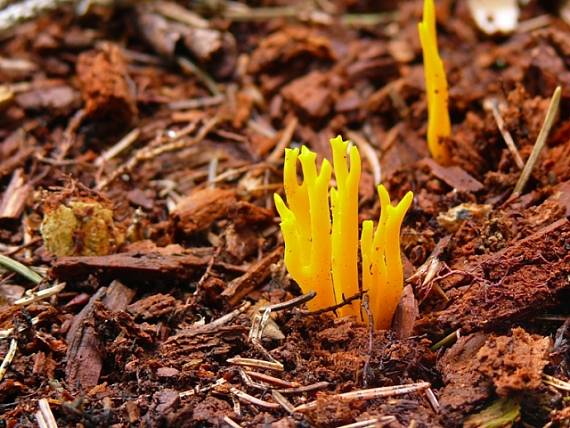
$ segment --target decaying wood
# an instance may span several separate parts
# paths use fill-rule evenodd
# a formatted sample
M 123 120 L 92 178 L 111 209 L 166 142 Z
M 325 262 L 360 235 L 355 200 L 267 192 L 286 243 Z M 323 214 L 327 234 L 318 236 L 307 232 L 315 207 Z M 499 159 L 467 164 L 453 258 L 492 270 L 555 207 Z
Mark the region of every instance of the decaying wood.
M 566 248 L 570 235 L 570 220 L 563 218 L 497 253 L 482 258 L 464 269 L 474 278 L 472 284 L 461 296 L 453 301 L 446 309 L 426 315 L 418 321 L 416 328 L 420 331 L 427 329 L 432 333 L 436 332 L 440 334 L 459 328 L 465 332 L 481 329 L 489 329 L 502 324 L 511 324 L 516 320 L 544 310 L 550 306 L 558 304 L 558 296 L 570 287 L 568 276 L 570 272 L 570 254 Z
M 85 115 L 92 117 L 115 122 L 121 127 L 128 125 L 135 119 L 138 112 L 134 95 L 129 82 L 126 60 L 119 46 L 109 43 L 102 43 L 97 50 L 84 53 L 79 56 L 77 66 L 77 71 L 83 97 L 85 101 Z
M 143 281 L 152 280 L 186 280 L 194 276 L 197 270 L 206 266 L 208 260 L 188 252 L 180 254 L 173 254 L 167 251 L 140 252 L 120 253 L 107 256 L 65 257 L 59 259 L 53 264 L 52 275 L 56 278 L 62 278 L 73 279 L 84 278 L 91 274 L 106 278 L 122 278 L 135 279 Z
M 97 385 L 103 364 L 103 357 L 100 350 L 101 344 L 95 328 L 93 315 L 96 303 L 102 301 L 104 306 L 111 311 L 123 311 L 134 297 L 134 291 L 115 280 L 108 288 L 102 287 L 93 295 L 86 306 L 74 318 L 67 335 L 68 348 L 67 353 L 66 380 L 72 388 L 83 391 Z
M 392 328 L 396 333 L 397 337 L 401 339 L 411 336 L 413 331 L 416 319 L 419 314 L 418 304 L 414 296 L 413 288 L 409 285 L 406 285 L 399 303 L 396 309 L 392 323 Z
M 31 185 L 26 182 L 22 169 L 17 169 L 13 174 L 9 184 L 0 200 L 0 220 L 7 219 L 15 220 L 19 218 L 24 208 L 27 198 L 31 191 Z
M 210 187 L 194 192 L 180 201 L 172 213 L 172 217 L 176 228 L 184 233 L 189 235 L 206 229 L 212 225 L 216 220 L 223 218 L 227 218 L 235 221 L 237 226 L 243 226 L 247 224 L 254 225 L 260 225 L 273 219 L 273 213 L 265 208 L 260 207 L 244 201 L 239 201 L 235 190 L 228 190 L 215 187 Z
M 227 297 L 231 305 L 234 305 L 241 301 L 245 296 L 258 287 L 267 279 L 270 273 L 269 267 L 273 264 L 277 263 L 283 252 L 283 248 L 277 248 L 261 260 L 252 265 L 248 272 L 232 281 L 222 293 L 222 296 Z
M 436 177 L 444 182 L 457 191 L 466 192 L 477 192 L 483 189 L 483 184 L 474 178 L 460 167 L 456 166 L 445 167 L 440 165 L 430 158 L 422 160 L 421 164 L 427 166 L 433 174 Z

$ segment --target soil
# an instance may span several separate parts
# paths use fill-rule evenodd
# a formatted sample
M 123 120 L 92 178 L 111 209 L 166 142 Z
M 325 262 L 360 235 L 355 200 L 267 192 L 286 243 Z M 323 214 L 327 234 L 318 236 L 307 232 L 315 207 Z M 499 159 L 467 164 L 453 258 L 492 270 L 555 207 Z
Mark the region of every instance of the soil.
M 449 80 L 452 135 L 447 141 L 452 158 L 451 166 L 441 166 L 429 158 L 426 142 L 427 109 L 417 22 L 421 20 L 422 1 L 369 2 L 354 0 L 291 2 L 264 0 L 246 10 L 231 2 L 80 2 L 72 7 L 68 2 L 0 33 L 0 253 L 35 269 L 44 279 L 37 284 L 9 269 L 0 269 L 0 357 L 18 345 L 0 383 L 0 427 L 120 427 L 205 426 L 340 427 L 570 426 L 570 26 L 558 15 L 567 2 L 526 1 L 515 32 L 491 37 L 478 29 L 465 2 L 438 1 L 438 42 Z M 363 319 L 337 317 L 333 308 L 311 314 L 304 307 L 307 298 L 287 275 L 273 193 L 282 191 L 283 148 L 306 144 L 322 158 L 331 156 L 327 140 L 341 133 L 358 145 L 363 156 L 360 220 L 379 218 L 375 183 L 380 178 L 396 201 L 411 189 L 416 197 L 401 229 L 406 285 L 391 331 L 373 331 Z M 524 163 L 530 157 L 556 87 L 562 86 L 560 110 L 524 191 L 512 194 L 522 170 L 500 131 L 509 131 Z M 65 287 L 49 296 L 18 300 L 63 283 Z

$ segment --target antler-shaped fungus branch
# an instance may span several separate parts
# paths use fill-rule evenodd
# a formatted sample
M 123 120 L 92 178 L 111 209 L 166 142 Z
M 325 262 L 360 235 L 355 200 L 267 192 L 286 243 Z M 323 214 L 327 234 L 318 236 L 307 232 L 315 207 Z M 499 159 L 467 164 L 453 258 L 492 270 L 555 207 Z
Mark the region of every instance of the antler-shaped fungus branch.
M 328 195 L 328 188 L 332 172 L 330 164 L 325 158 L 322 164 L 320 173 L 317 173 L 316 162 L 316 154 L 303 147 L 299 156 L 299 149 L 286 149 L 284 175 L 284 184 L 288 207 L 277 193 L 273 196 L 281 219 L 281 228 L 285 243 L 285 263 L 290 274 L 300 286 L 304 293 L 314 290 L 318 294 L 309 304 L 310 309 L 315 309 L 335 305 L 331 274 L 331 225 Z M 297 158 L 301 161 L 303 176 L 303 183 L 299 184 L 297 178 Z
M 428 124 L 427 137 L 429 150 L 433 158 L 440 164 L 446 164 L 450 161 L 447 147 L 441 142 L 441 137 L 447 137 L 451 135 L 451 127 L 448 109 L 448 88 L 444 65 L 439 55 L 437 43 L 435 10 L 433 0 L 424 0 L 423 19 L 418 25 L 419 33 L 423 54 L 425 80 L 428 105 Z
M 403 289 L 403 270 L 400 252 L 400 230 L 403 219 L 413 200 L 413 194 L 409 191 L 395 208 L 391 204 L 389 195 L 383 184 L 377 188 L 381 204 L 381 213 L 377 228 L 373 232 L 373 222 L 369 220 L 363 222 L 361 238 L 362 274 L 363 289 L 368 291 L 371 310 L 374 316 L 375 328 L 380 329 L 385 329 L 389 327 Z

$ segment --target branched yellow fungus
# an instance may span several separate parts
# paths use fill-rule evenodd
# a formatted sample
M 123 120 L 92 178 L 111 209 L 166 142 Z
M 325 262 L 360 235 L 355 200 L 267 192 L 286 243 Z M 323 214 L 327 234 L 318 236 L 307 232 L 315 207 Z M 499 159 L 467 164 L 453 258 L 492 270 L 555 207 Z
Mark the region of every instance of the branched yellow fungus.
M 340 303 L 346 298 L 353 296 L 362 288 L 368 291 L 376 327 L 385 329 L 389 326 L 403 288 L 403 272 L 400 254 L 400 229 L 404 216 L 412 201 L 412 192 L 408 193 L 396 207 L 391 206 L 389 195 L 383 186 L 378 187 L 382 210 L 378 226 L 374 233 L 372 221 L 363 222 L 361 245 L 362 267 L 362 287 L 358 285 L 358 189 L 361 171 L 361 160 L 356 146 L 348 148 L 348 143 L 338 137 L 331 140 L 336 187 L 330 188 L 330 207 L 329 202 L 329 184 L 333 169 L 325 159 L 318 174 L 316 166 L 316 154 L 303 147 L 299 156 L 299 149 L 287 149 L 285 154 L 284 183 L 287 206 L 279 195 L 274 195 L 275 203 L 281 218 L 281 228 L 285 244 L 285 263 L 290 274 L 305 293 L 314 290 L 318 295 L 309 304 L 310 309 L 314 310 Z M 339 310 L 342 316 L 360 314 L 359 301 L 343 307 Z M 302 163 L 303 181 L 300 185 L 297 177 L 297 158 Z
M 324 159 L 319 174 L 316 167 L 316 154 L 303 147 L 299 156 L 299 149 L 286 149 L 284 172 L 284 185 L 288 208 L 278 194 L 274 195 L 275 204 L 281 218 L 281 228 L 285 244 L 285 263 L 290 274 L 300 286 L 304 293 L 314 290 L 318 294 L 309 304 L 310 310 L 334 305 L 335 301 L 331 273 L 331 225 L 328 192 L 332 169 L 328 161 Z M 301 162 L 303 177 L 303 183 L 299 184 L 297 178 L 297 158 Z
M 369 220 L 363 222 L 361 238 L 362 274 L 363 289 L 368 291 L 370 306 L 373 316 L 376 329 L 388 329 L 403 289 L 403 270 L 400 253 L 400 230 L 403 219 L 413 200 L 413 193 L 409 191 L 395 208 L 391 205 L 388 193 L 384 186 L 380 185 L 378 190 L 381 206 L 381 213 L 377 228 L 373 232 L 373 222 Z
M 339 136 L 331 140 L 335 178 L 337 187 L 330 190 L 330 195 L 332 211 L 332 274 L 336 301 L 341 302 L 343 297 L 351 297 L 359 292 L 358 282 L 358 189 L 361 171 L 361 162 L 357 146 L 350 147 L 350 172 L 347 157 L 348 144 Z M 359 314 L 359 302 L 355 301 L 350 305 L 343 306 L 340 310 L 341 316 Z
M 428 147 L 432 156 L 438 163 L 445 164 L 449 163 L 449 154 L 446 146 L 442 143 L 441 138 L 451 136 L 451 127 L 448 109 L 448 87 L 443 63 L 439 55 L 436 33 L 436 22 L 434 0 L 424 0 L 423 19 L 418 25 L 420 40 L 423 53 L 425 81 L 428 107 L 428 126 L 427 135 Z

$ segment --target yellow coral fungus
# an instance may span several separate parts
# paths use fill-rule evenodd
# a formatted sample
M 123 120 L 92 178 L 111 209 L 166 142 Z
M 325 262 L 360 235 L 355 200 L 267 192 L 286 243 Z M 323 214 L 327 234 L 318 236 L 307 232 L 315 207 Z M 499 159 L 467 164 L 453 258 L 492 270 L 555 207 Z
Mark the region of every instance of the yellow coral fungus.
M 316 154 L 303 146 L 300 157 L 298 149 L 286 149 L 284 173 L 284 181 L 285 193 L 289 207 L 287 207 L 279 195 L 275 194 L 274 198 L 276 206 L 281 218 L 281 229 L 286 246 L 285 251 L 285 263 L 290 274 L 299 284 L 305 293 L 312 290 L 316 291 L 317 295 L 309 304 L 310 309 L 317 309 L 335 304 L 331 273 L 331 226 L 328 193 L 328 189 L 332 170 L 328 161 L 324 160 L 318 175 L 316 167 Z M 297 182 L 297 158 L 301 162 L 304 179 L 302 185 Z
M 428 108 L 428 126 L 427 135 L 428 147 L 432 156 L 438 163 L 445 164 L 449 163 L 449 154 L 446 146 L 442 143 L 441 138 L 450 136 L 451 128 L 448 107 L 448 87 L 443 63 L 439 55 L 436 34 L 436 20 L 433 0 L 424 0 L 423 19 L 418 25 L 420 40 L 423 52 L 424 70 Z
M 335 178 L 337 187 L 330 190 L 332 213 L 332 274 L 336 301 L 341 302 L 343 297 L 349 297 L 358 293 L 358 268 L 357 264 L 358 252 L 358 189 L 361 171 L 361 162 L 358 150 L 355 145 L 350 148 L 350 172 L 347 157 L 348 144 L 339 136 L 331 140 Z M 354 314 L 358 314 L 359 310 L 358 302 L 354 301 L 351 305 L 344 306 L 339 310 L 342 316 Z
M 361 160 L 357 149 L 338 137 L 331 140 L 336 187 L 330 188 L 330 207 L 328 196 L 332 169 L 328 161 L 324 159 L 319 174 L 316 167 L 316 155 L 305 147 L 301 149 L 287 149 L 285 154 L 284 183 L 287 206 L 279 195 L 274 195 L 276 207 L 281 217 L 281 228 L 285 244 L 285 263 L 289 272 L 305 293 L 314 290 L 318 296 L 310 302 L 310 309 L 314 310 L 340 303 L 346 298 L 353 296 L 359 292 L 358 269 L 358 191 L 361 169 Z M 381 202 L 381 217 L 375 233 L 371 220 L 363 223 L 361 246 L 363 272 L 362 277 L 363 288 L 369 293 L 375 324 L 378 328 L 388 328 L 403 288 L 403 273 L 400 255 L 400 227 L 404 216 L 412 201 L 412 193 L 408 193 L 396 207 L 391 206 L 389 195 L 382 185 L 378 189 Z M 360 314 L 358 302 L 352 304 L 343 306 L 339 311 L 342 316 Z M 301 162 L 303 177 L 301 185 L 297 179 L 297 158 Z
M 400 230 L 403 219 L 413 199 L 413 194 L 409 191 L 395 208 L 391 205 L 388 193 L 384 186 L 380 185 L 378 189 L 381 205 L 381 214 L 375 233 L 373 229 L 373 222 L 369 220 L 363 222 L 361 238 L 362 274 L 363 289 L 368 291 L 371 310 L 374 316 L 375 328 L 384 329 L 388 328 L 399 301 L 403 288 L 403 271 L 400 253 Z

